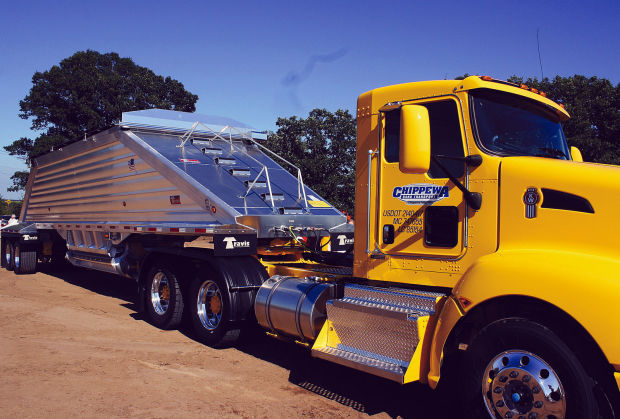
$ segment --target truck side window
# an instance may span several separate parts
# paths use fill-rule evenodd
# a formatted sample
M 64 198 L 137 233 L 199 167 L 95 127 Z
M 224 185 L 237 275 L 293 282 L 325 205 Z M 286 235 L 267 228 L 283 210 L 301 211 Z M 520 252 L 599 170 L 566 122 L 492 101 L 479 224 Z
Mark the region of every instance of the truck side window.
M 429 111 L 431 142 L 431 156 L 442 155 L 458 157 L 463 157 L 464 153 L 457 107 L 456 103 L 452 100 L 447 100 L 423 104 Z M 442 159 L 441 162 L 452 175 L 458 178 L 463 176 L 464 172 L 464 163 L 460 161 Z M 449 177 L 431 160 L 429 172 L 429 177 L 434 178 L 444 178 Z
M 400 128 L 400 124 L 401 112 L 399 108 L 385 113 L 385 146 L 384 157 L 387 162 L 392 163 L 399 161 L 399 150 Z

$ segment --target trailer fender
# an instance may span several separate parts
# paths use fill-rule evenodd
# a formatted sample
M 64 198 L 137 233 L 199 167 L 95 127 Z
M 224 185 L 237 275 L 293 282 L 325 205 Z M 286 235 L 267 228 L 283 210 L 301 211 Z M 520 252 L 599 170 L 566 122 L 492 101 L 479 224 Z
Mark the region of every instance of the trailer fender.
M 251 319 L 253 315 L 253 307 L 256 295 L 263 282 L 269 278 L 265 268 L 254 258 L 249 256 L 241 257 L 213 257 L 207 262 L 214 271 L 221 275 L 228 285 L 228 291 L 230 296 L 231 308 L 231 321 L 235 322 L 247 320 Z

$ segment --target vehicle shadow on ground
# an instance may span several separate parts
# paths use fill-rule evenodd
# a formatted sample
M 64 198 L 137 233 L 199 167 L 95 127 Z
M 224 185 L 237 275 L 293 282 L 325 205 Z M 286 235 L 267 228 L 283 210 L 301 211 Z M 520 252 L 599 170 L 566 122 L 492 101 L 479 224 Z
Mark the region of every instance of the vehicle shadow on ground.
M 289 370 L 289 381 L 296 386 L 366 414 L 372 415 L 384 413 L 392 417 L 415 418 L 431 418 L 449 417 L 448 408 L 437 393 L 424 384 L 417 383 L 402 385 L 339 365 L 311 357 L 309 349 L 296 344 L 277 340 L 267 336 L 257 327 L 246 333 L 242 340 L 233 347 L 238 350 L 257 358 Z M 145 321 L 137 311 L 136 299 L 137 291 L 134 281 L 114 275 L 96 271 L 90 271 L 69 266 L 57 271 L 41 271 L 71 284 L 102 295 L 118 299 L 124 301 L 120 305 L 134 311 L 130 316 L 136 320 Z M 197 340 L 186 321 L 180 329 L 181 333 L 191 339 Z
M 392 417 L 415 418 L 432 418 L 449 417 L 442 413 L 439 395 L 424 384 L 418 383 L 403 385 L 326 361 L 311 357 L 309 349 L 292 343 L 276 340 L 254 330 L 251 339 L 246 338 L 236 345 L 236 349 L 289 370 L 289 381 L 304 389 L 369 415 L 385 413 Z
M 84 269 L 68 265 L 64 265 L 60 268 L 52 268 L 44 265 L 38 267 L 39 271 L 73 285 L 83 288 L 101 295 L 102 295 L 126 301 L 121 305 L 137 312 L 136 300 L 137 292 L 137 288 L 133 280 L 121 277 L 116 275 L 98 271 Z M 135 318 L 140 316 L 131 316 Z

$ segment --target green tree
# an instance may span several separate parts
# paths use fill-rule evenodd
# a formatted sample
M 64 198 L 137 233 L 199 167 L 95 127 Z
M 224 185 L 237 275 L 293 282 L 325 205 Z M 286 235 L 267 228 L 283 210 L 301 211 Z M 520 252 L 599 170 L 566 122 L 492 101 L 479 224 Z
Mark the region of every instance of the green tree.
M 9 200 L 3 199 L 0 194 L 0 215 L 8 215 L 15 214 L 18 218 L 21 212 L 22 201 Z
M 23 119 L 32 119 L 31 129 L 44 132 L 34 140 L 23 137 L 4 147 L 8 154 L 29 158 L 84 136 L 110 127 L 120 121 L 122 112 L 144 109 L 157 108 L 193 112 L 198 96 L 188 92 L 180 82 L 171 78 L 157 75 L 150 69 L 135 64 L 131 58 L 122 58 L 116 53 L 101 53 L 90 50 L 77 52 L 44 72 L 36 72 L 32 78 L 33 85 L 28 94 L 20 103 L 20 111 L 19 116 Z M 9 190 L 16 191 L 24 188 L 27 180 L 27 172 L 16 172 L 11 178 L 14 184 Z
M 563 104 L 571 115 L 571 119 L 562 124 L 569 145 L 577 146 L 582 152 L 584 160 L 596 162 L 620 165 L 620 83 L 615 86 L 608 80 L 604 78 L 592 77 L 588 78 L 582 75 L 575 75 L 570 77 L 557 76 L 552 80 L 545 78 L 541 80 L 534 78 L 525 79 L 516 76 L 510 77 L 508 81 L 525 84 L 545 92 L 550 99 Z
M 300 168 L 302 170 L 304 182 L 336 207 L 353 215 L 355 196 L 355 162 L 356 140 L 356 121 L 347 110 L 338 110 L 333 113 L 323 109 L 313 109 L 305 119 L 294 116 L 287 118 L 278 118 L 276 124 L 278 128 L 276 132 L 269 135 L 266 146 Z M 288 169 L 295 175 L 294 170 Z
M 18 218 L 20 217 L 22 205 L 23 201 L 19 200 L 21 201 L 11 201 L 8 205 L 7 210 L 7 214 L 15 214 Z

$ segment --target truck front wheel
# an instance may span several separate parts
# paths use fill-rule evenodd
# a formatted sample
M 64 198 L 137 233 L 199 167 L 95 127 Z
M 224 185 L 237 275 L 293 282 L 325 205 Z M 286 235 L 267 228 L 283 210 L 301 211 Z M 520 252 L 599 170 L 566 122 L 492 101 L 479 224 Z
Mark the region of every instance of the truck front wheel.
M 573 351 L 556 335 L 544 326 L 526 319 L 516 318 L 497 320 L 481 330 L 466 352 L 466 360 L 462 364 L 460 395 L 468 417 L 535 418 L 590 418 L 598 417 L 598 411 L 593 389 L 595 383 L 587 374 Z
M 146 279 L 145 288 L 145 298 L 146 312 L 151 323 L 162 329 L 172 329 L 179 325 L 182 319 L 184 305 L 183 298 L 178 276 L 168 264 L 156 263 L 151 268 Z
M 199 339 L 212 346 L 217 347 L 227 346 L 235 342 L 240 337 L 240 328 L 231 327 L 230 319 L 231 315 L 231 304 L 227 286 L 224 280 L 212 271 L 207 278 L 202 277 L 198 277 L 194 279 L 190 287 L 190 298 L 192 302 L 191 317 L 193 328 Z

